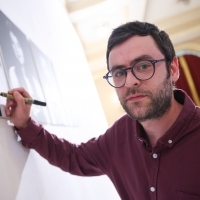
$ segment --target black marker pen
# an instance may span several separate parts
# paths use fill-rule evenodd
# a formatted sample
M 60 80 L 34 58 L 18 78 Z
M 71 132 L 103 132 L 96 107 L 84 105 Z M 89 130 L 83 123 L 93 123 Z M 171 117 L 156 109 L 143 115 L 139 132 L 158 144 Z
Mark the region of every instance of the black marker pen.
M 43 102 L 29 98 L 26 98 L 24 97 L 25 102 L 29 104 L 33 104 L 42 106 L 46 106 L 46 102 Z M 1 91 L 0 96 L 5 97 L 9 99 L 14 99 L 13 95 L 6 93 L 2 92 Z

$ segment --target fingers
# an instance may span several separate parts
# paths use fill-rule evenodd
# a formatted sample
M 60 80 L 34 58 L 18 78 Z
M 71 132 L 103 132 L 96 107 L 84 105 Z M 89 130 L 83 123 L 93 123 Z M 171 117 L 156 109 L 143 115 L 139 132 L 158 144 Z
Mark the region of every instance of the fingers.
M 7 115 L 8 116 L 10 117 L 10 121 L 19 129 L 25 128 L 30 118 L 30 116 L 31 104 L 29 104 L 25 103 L 24 98 L 24 97 L 31 98 L 30 94 L 23 88 L 15 88 L 8 91 L 9 94 L 13 95 L 14 99 L 7 99 L 5 107 L 5 111 Z
M 25 105 L 24 96 L 22 96 L 22 94 L 17 91 L 14 91 L 13 94 L 13 96 L 18 105 L 23 105 L 21 106 Z
M 22 97 L 32 98 L 31 97 L 30 95 L 25 89 L 21 87 L 19 88 L 14 88 L 8 91 L 8 93 L 13 95 L 16 91 L 17 92 L 20 93 Z
M 7 116 L 10 116 L 11 112 L 10 111 L 10 104 L 7 102 L 5 106 L 5 112 Z
M 7 99 L 5 107 L 5 111 L 7 115 L 8 116 L 12 115 L 11 114 L 12 109 L 16 107 L 18 102 L 18 104 L 23 104 L 24 102 L 23 97 L 30 97 L 29 93 L 23 88 L 15 88 L 10 90 L 9 89 L 8 93 L 13 95 L 13 96 L 15 100 L 9 99 L 7 97 Z
M 10 116 L 11 114 L 11 109 L 15 107 L 16 107 L 16 101 L 14 100 L 8 99 L 6 100 L 5 111 L 7 116 Z

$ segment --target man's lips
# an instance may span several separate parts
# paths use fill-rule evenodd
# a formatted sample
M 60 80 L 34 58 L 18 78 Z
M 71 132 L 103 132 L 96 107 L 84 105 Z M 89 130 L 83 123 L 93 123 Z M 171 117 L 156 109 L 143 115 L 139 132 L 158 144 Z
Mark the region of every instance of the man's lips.
M 140 100 L 148 95 L 140 94 L 135 94 L 137 95 L 132 95 L 127 97 L 126 100 L 127 101 L 136 101 Z

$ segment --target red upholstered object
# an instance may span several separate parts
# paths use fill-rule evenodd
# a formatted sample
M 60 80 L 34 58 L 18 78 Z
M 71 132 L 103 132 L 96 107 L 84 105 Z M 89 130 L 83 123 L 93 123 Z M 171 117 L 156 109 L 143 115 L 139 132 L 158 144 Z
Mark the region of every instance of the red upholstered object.
M 193 55 L 185 55 L 182 57 L 184 57 L 186 61 L 191 74 L 193 80 L 195 85 L 195 87 L 199 97 L 200 97 L 200 57 Z M 176 87 L 180 89 L 182 89 L 187 92 L 188 95 L 194 100 L 192 96 L 191 90 L 190 89 L 188 85 L 187 79 L 185 75 L 182 67 L 180 62 L 179 62 L 180 66 L 180 77 L 178 81 L 176 83 Z M 178 60 L 180 61 L 180 59 Z

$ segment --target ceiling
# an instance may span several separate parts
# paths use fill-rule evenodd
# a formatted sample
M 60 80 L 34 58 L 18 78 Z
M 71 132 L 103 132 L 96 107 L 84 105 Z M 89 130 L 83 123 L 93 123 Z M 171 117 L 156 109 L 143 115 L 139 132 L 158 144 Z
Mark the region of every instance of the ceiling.
M 147 0 L 93 0 L 65 0 L 65 6 L 69 15 L 69 17 L 77 32 L 80 38 L 91 70 L 93 72 L 100 69 L 105 66 L 105 55 L 107 40 L 113 28 L 121 24 L 134 19 L 143 20 Z
M 61 0 L 66 9 L 70 19 L 74 27 L 77 32 L 80 39 L 86 55 L 90 69 L 93 74 L 97 71 L 101 70 L 102 68 L 106 68 L 105 54 L 106 50 L 107 40 L 113 28 L 117 27 L 119 25 L 128 21 L 138 20 L 145 21 L 154 22 L 158 21 L 163 18 L 169 17 L 200 5 L 200 0 L 172 0 L 162 1 L 162 5 L 160 0 Z

